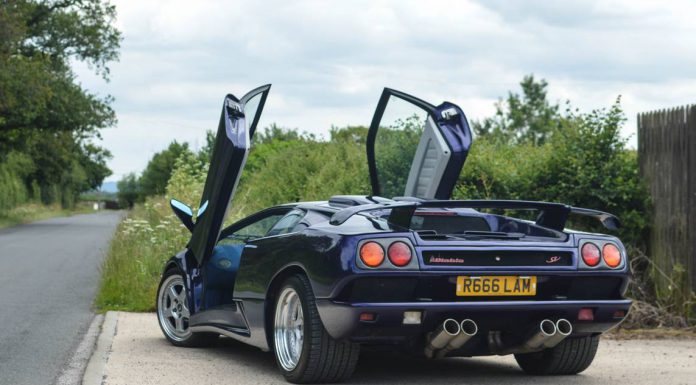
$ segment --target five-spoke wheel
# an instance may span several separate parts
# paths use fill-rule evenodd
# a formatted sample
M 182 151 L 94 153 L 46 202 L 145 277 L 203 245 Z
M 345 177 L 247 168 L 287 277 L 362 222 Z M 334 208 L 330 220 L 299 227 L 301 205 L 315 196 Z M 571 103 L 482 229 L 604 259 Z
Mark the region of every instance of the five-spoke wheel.
M 304 336 L 304 323 L 302 306 L 297 292 L 291 287 L 286 287 L 281 293 L 276 305 L 274 338 L 279 363 L 285 370 L 290 371 L 296 367 L 302 351 Z
M 165 273 L 160 283 L 158 290 L 156 306 L 159 325 L 166 338 L 174 345 L 187 347 L 208 345 L 218 338 L 219 334 L 209 333 L 193 333 L 190 329 L 190 312 L 186 286 L 183 277 L 177 269 L 169 269 Z
M 180 275 L 171 275 L 163 281 L 158 294 L 158 303 L 157 310 L 159 321 L 165 334 L 171 339 L 178 341 L 186 340 L 191 334 L 189 327 L 189 320 L 190 314 L 187 303 L 186 292 L 183 279 Z
M 359 353 L 359 345 L 348 341 L 341 341 L 333 339 L 324 328 L 319 316 L 314 297 L 309 280 L 303 275 L 296 275 L 287 279 L 280 287 L 276 293 L 273 317 L 273 346 L 278 366 L 288 381 L 298 383 L 318 382 L 323 383 L 340 381 L 350 377 L 356 365 Z

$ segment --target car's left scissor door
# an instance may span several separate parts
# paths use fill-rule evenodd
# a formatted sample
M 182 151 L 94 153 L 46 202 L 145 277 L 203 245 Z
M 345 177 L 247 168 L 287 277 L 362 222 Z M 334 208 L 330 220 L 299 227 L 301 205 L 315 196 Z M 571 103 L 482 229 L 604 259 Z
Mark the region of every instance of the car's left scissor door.
M 217 241 L 237 185 L 246 161 L 252 137 L 255 131 L 271 85 L 264 85 L 251 91 L 239 99 L 229 93 L 225 98 L 207 175 L 196 221 L 189 244 L 189 249 L 197 261 L 199 265 L 210 257 Z

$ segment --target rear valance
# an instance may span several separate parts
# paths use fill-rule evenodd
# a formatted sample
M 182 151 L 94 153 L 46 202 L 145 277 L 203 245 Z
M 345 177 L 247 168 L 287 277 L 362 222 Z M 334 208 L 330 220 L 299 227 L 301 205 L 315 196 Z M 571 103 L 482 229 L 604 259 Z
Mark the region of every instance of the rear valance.
M 620 227 L 620 221 L 616 216 L 602 211 L 574 207 L 560 203 L 508 200 L 425 200 L 416 199 L 404 201 L 396 201 L 389 203 L 371 204 L 349 207 L 339 211 L 333 215 L 330 221 L 331 225 L 340 225 L 355 215 L 361 213 L 380 210 L 391 210 L 388 219 L 390 223 L 407 229 L 417 208 L 456 208 L 489 209 L 539 210 L 536 222 L 537 225 L 559 231 L 563 231 L 570 214 L 574 214 L 591 217 L 601 222 L 606 229 L 615 230 Z

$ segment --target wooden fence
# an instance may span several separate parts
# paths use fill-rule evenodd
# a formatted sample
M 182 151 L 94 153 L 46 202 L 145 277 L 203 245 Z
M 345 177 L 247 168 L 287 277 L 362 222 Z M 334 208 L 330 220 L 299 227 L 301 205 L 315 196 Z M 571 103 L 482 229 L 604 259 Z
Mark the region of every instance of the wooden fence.
M 690 290 L 696 291 L 696 105 L 664 110 L 638 114 L 638 148 L 640 171 L 648 183 L 653 202 L 652 228 L 649 244 L 649 253 L 656 269 L 660 269 L 664 274 L 655 272 L 657 295 L 671 297 L 676 296 L 689 302 Z

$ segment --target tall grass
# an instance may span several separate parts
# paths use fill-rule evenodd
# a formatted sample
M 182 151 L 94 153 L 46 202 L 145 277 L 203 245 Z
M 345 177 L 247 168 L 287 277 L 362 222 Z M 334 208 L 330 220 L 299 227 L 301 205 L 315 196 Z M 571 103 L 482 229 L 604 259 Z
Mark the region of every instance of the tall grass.
M 185 246 L 190 234 L 174 215 L 163 197 L 151 199 L 141 205 L 137 205 L 118 227 L 109 249 L 108 255 L 102 267 L 100 289 L 95 301 L 97 308 L 105 310 L 150 311 L 154 308 L 157 287 L 164 262 Z

